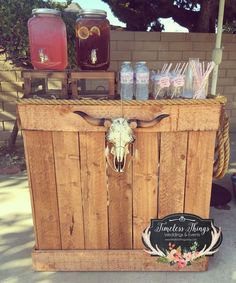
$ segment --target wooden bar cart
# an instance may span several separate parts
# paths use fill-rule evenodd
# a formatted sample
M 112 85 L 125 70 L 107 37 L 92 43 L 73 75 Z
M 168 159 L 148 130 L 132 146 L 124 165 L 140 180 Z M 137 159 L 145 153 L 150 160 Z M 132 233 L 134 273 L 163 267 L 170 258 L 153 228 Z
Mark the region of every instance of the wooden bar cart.
M 152 218 L 161 218 L 172 213 L 192 213 L 207 219 L 209 214 L 215 141 L 224 102 L 223 98 L 200 100 L 123 101 L 122 106 L 119 100 L 100 101 L 96 100 L 67 100 L 23 99 L 18 102 L 18 121 L 23 133 L 31 196 L 35 235 L 35 248 L 32 255 L 34 269 L 41 271 L 176 271 L 180 269 L 164 263 L 157 262 L 155 258 L 144 252 L 144 248 L 141 238 L 141 233 L 149 224 Z M 168 114 L 170 116 L 151 128 L 135 128 L 135 154 L 125 173 L 116 173 L 107 165 L 105 155 L 105 127 L 91 125 L 73 111 L 82 111 L 93 117 L 100 118 L 116 118 L 122 115 L 126 118 L 149 120 L 160 114 Z M 192 265 L 184 267 L 181 271 L 203 271 L 207 269 L 207 259 L 203 258 Z

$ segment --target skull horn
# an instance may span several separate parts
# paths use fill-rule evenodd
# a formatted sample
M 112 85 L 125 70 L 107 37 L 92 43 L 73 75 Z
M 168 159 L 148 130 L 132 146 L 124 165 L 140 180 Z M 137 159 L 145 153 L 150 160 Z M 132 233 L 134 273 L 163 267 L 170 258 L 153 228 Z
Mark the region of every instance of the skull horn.
M 85 113 L 81 111 L 74 111 L 74 113 L 79 115 L 80 116 L 90 124 L 96 126 L 104 126 L 105 121 L 109 120 L 108 119 L 102 118 L 96 118 L 92 117 Z
M 136 119 L 129 120 L 129 122 L 131 122 L 135 121 L 137 123 L 137 127 L 142 128 L 148 127 L 152 127 L 154 126 L 163 119 L 170 116 L 168 115 L 170 114 L 163 114 L 159 115 L 153 119 L 148 121 L 147 121 Z

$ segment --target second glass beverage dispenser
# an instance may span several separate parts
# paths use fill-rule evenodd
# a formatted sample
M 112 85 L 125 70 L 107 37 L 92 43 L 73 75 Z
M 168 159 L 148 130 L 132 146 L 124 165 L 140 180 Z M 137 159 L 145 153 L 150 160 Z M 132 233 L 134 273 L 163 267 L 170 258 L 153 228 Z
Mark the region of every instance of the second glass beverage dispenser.
M 109 22 L 106 18 L 106 12 L 101 10 L 80 10 L 79 17 L 76 22 L 76 42 L 77 62 L 78 66 L 83 70 L 107 70 L 109 66 L 110 60 L 110 26 Z

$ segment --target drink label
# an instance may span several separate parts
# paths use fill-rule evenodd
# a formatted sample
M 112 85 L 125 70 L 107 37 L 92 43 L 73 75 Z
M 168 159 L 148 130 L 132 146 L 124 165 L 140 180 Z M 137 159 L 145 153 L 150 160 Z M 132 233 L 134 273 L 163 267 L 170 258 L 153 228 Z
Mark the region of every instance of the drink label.
M 120 74 L 120 78 L 121 84 L 132 84 L 133 82 L 133 73 L 131 72 L 121 72 Z
M 174 88 L 175 87 L 180 87 L 184 86 L 185 80 L 184 81 L 184 76 L 183 76 L 179 75 L 181 76 L 177 76 L 172 79 L 171 82 Z
M 167 76 L 161 76 L 156 82 L 158 83 L 156 84 L 160 86 L 160 88 L 162 88 L 169 87 L 170 85 L 170 78 Z
M 148 84 L 149 82 L 149 73 L 136 73 L 136 83 L 141 84 Z

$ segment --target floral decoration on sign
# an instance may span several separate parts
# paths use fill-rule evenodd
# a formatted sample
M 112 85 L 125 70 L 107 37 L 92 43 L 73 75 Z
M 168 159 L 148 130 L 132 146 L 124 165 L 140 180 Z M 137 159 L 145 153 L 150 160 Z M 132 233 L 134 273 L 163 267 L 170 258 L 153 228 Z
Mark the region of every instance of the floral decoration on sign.
M 173 265 L 178 264 L 176 265 L 180 268 L 182 268 L 186 266 L 192 265 L 192 262 L 198 258 L 199 253 L 197 250 L 198 243 L 196 242 L 190 247 L 191 251 L 185 250 L 187 249 L 182 250 L 181 246 L 176 247 L 176 246 L 173 242 L 173 245 L 170 241 L 169 245 L 169 249 L 166 252 L 166 257 L 160 257 L 156 260 L 160 262 L 168 263 L 171 265 Z
M 221 228 L 215 227 L 212 222 L 209 222 L 207 229 L 198 237 L 198 233 L 192 234 L 191 230 L 194 227 L 196 233 L 198 223 L 193 223 L 195 220 L 189 219 L 193 222 L 184 226 L 177 226 L 177 222 L 171 226 L 166 229 L 167 225 L 171 225 L 167 221 L 160 223 L 154 227 L 153 222 L 152 225 L 147 227 L 142 234 L 142 239 L 145 246 L 146 247 L 145 252 L 153 256 L 157 256 L 157 261 L 159 262 L 166 263 L 172 265 L 177 265 L 180 269 L 193 264 L 193 263 L 201 258 L 215 254 L 218 250 L 218 248 L 222 240 L 222 235 Z M 172 241 L 166 241 L 168 237 L 165 238 L 165 234 L 167 230 L 167 235 L 170 235 L 168 230 L 175 231 L 174 234 L 177 238 Z M 198 238 L 200 240 L 191 241 L 191 235 L 194 235 L 194 238 Z M 163 239 L 157 239 L 158 235 Z M 204 237 L 206 237 L 206 243 L 204 243 Z M 161 244 L 155 244 L 155 241 Z M 182 215 L 179 219 L 184 218 Z M 157 222 L 159 220 L 151 220 Z M 175 220 L 171 219 L 170 222 Z M 163 231 L 160 231 L 162 227 Z M 189 244 L 183 244 L 187 242 Z M 190 235 L 190 238 L 187 237 Z M 164 234 L 162 233 L 164 230 Z

